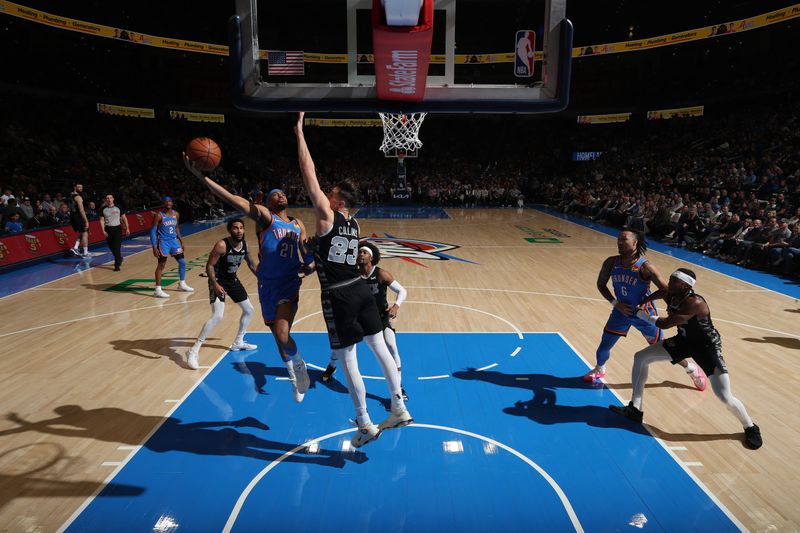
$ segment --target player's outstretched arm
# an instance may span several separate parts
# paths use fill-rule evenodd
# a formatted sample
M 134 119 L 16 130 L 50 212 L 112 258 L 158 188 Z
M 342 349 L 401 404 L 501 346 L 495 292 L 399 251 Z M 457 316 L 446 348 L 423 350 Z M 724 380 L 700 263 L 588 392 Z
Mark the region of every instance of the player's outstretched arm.
M 271 221 L 271 215 L 265 207 L 253 204 L 246 199 L 230 192 L 196 167 L 184 152 L 183 157 L 184 163 L 187 169 L 204 183 L 213 194 L 242 213 L 249 216 L 255 220 L 263 218 L 268 222 Z
M 304 113 L 298 113 L 298 119 L 294 127 L 294 131 L 297 139 L 298 147 L 298 159 L 302 177 L 305 188 L 314 207 L 317 217 L 317 229 L 320 234 L 320 228 L 329 228 L 333 223 L 334 216 L 328 199 L 320 187 L 313 160 L 304 137 L 303 128 Z

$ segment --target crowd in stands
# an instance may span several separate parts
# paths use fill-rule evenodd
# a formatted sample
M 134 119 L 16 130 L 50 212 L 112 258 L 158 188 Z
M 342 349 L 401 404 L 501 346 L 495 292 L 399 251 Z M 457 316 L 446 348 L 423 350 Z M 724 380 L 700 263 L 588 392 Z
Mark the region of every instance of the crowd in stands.
M 381 131 L 376 128 L 349 128 L 344 136 L 341 128 L 307 127 L 306 134 L 323 188 L 348 177 L 360 186 L 364 203 L 390 203 L 396 192 L 407 192 L 414 203 L 459 207 L 510 207 L 532 202 L 545 203 L 614 227 L 631 226 L 657 238 L 732 262 L 796 275 L 800 262 L 800 115 L 797 105 L 721 116 L 584 127 L 563 121 L 509 121 L 501 117 L 427 120 L 421 132 L 424 145 L 419 158 L 406 158 L 407 182 L 399 182 L 397 162 L 378 153 Z M 292 205 L 309 205 L 300 177 L 290 121 L 285 118 L 256 120 L 231 117 L 226 125 L 101 116 L 89 108 L 11 102 L 4 110 L 7 120 L 0 129 L 1 232 L 14 232 L 67 223 L 70 215 L 69 191 L 79 181 L 87 194 L 87 214 L 91 220 L 102 208 L 101 199 L 110 192 L 127 212 L 159 206 L 164 195 L 173 197 L 182 222 L 219 217 L 229 210 L 184 169 L 180 154 L 187 140 L 202 135 L 214 138 L 223 149 L 223 162 L 214 176 L 228 188 L 259 203 L 267 190 L 283 187 Z M 571 162 L 569 153 L 582 150 L 603 151 L 595 162 Z
M 652 125 L 638 135 L 612 136 L 600 158 L 568 176 L 548 181 L 543 190 L 545 201 L 567 213 L 573 213 L 615 227 L 630 226 L 679 247 L 685 247 L 731 263 L 796 276 L 800 265 L 800 108 L 795 105 L 778 109 L 758 111 L 727 118 L 698 120 L 688 119 Z

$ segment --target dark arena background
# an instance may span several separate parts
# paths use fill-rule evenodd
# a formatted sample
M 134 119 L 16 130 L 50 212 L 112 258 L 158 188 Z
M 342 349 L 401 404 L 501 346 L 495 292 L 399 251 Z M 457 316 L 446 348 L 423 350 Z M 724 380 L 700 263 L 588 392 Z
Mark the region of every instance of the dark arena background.
M 342 0 L 169 2 L 0 1 L 0 532 L 201 531 L 800 531 L 800 85 L 800 5 L 786 1 L 670 2 L 523 0 Z M 359 333 L 353 359 L 337 346 L 338 367 L 331 376 L 332 345 L 348 326 Z M 210 170 L 187 169 L 181 152 L 197 137 L 210 152 L 193 156 Z M 350 326 L 343 322 L 365 284 L 377 292 Z M 249 253 L 236 273 L 237 218 Z M 392 25 L 396 5 L 411 4 L 412 22 Z M 353 282 L 331 290 L 330 264 Z M 357 201 L 343 200 L 342 180 L 352 183 Z M 380 111 L 394 113 L 394 129 L 388 132 Z M 357 220 L 359 236 L 340 225 Z

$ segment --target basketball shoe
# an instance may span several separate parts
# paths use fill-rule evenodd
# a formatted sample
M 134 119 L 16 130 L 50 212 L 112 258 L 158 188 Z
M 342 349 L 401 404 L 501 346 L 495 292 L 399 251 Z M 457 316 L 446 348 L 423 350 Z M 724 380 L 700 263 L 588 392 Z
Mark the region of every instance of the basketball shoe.
M 414 422 L 412 417 L 407 409 L 403 409 L 402 411 L 392 412 L 389 417 L 380 423 L 378 427 L 381 431 L 406 426 Z
M 359 448 L 370 442 L 375 440 L 381 435 L 381 429 L 374 424 L 371 423 L 366 426 L 359 428 L 351 440 L 351 445 L 355 448 Z

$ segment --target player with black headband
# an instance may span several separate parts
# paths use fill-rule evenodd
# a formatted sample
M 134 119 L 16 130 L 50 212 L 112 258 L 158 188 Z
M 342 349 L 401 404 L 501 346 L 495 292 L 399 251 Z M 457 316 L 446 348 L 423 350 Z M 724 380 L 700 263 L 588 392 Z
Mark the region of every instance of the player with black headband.
M 643 420 L 642 402 L 650 364 L 660 361 L 669 361 L 675 364 L 691 356 L 707 374 L 714 393 L 739 420 L 744 427 L 745 445 L 754 450 L 762 447 L 762 439 L 759 427 L 750 418 L 742 402 L 732 394 L 730 378 L 722 354 L 720 335 L 713 325 L 709 307 L 705 299 L 693 291 L 697 278 L 695 273 L 688 269 L 680 268 L 671 274 L 667 290 L 661 289 L 648 297 L 637 312 L 638 317 L 662 329 L 678 327 L 678 335 L 656 343 L 635 354 L 632 375 L 632 399 L 626 407 L 613 405 L 609 406 L 613 411 L 639 423 Z M 668 316 L 660 319 L 651 315 L 642 308 L 657 298 L 663 298 L 668 306 Z

